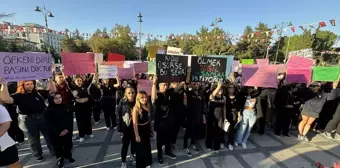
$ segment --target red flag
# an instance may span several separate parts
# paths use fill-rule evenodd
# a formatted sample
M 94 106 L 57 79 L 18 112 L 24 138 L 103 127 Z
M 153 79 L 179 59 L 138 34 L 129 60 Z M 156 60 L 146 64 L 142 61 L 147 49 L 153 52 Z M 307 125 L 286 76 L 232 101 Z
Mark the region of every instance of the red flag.
M 22 31 L 23 29 L 20 25 L 18 28 L 19 31 Z
M 332 26 L 336 26 L 336 22 L 333 18 L 333 20 L 330 20 L 330 22 Z
M 7 28 L 7 26 L 6 25 L 2 25 L 2 30 L 6 30 Z
M 323 21 L 321 22 L 319 22 L 319 26 L 321 27 L 325 27 L 326 25 L 327 24 Z
M 291 29 L 294 33 L 295 31 L 295 27 L 291 27 Z

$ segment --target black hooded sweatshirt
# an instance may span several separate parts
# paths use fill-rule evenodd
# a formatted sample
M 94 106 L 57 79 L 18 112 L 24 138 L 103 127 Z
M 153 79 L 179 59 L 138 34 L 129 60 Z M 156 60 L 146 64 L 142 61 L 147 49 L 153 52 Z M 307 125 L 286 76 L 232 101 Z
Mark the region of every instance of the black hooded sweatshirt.
M 48 97 L 49 105 L 46 112 L 45 113 L 45 122 L 47 123 L 49 135 L 52 137 L 54 137 L 59 136 L 62 131 L 66 129 L 67 129 L 69 133 L 67 134 L 71 134 L 73 130 L 73 117 L 72 112 L 69 112 L 67 105 L 61 104 L 55 104 L 54 101 L 54 95 L 52 95 Z

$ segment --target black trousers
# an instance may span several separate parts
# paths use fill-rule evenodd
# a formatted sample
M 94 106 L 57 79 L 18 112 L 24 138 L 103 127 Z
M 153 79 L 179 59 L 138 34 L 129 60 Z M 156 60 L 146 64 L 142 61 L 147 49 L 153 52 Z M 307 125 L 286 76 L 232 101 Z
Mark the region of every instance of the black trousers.
M 325 127 L 325 132 L 331 133 L 334 129 L 336 129 L 336 133 L 340 135 L 340 108 L 338 107 L 336 111 L 333 116 L 333 117 L 327 124 L 326 129 Z M 339 105 L 340 107 L 340 104 Z
M 275 127 L 275 134 L 278 135 L 282 135 L 280 134 L 287 135 L 289 131 L 289 127 L 291 122 L 294 115 L 294 108 L 276 108 L 277 112 L 277 117 Z
M 18 121 L 18 113 L 17 115 L 16 111 L 9 111 L 9 113 L 11 117 L 12 121 L 10 125 L 10 128 L 8 129 L 8 133 L 11 138 L 15 141 L 20 143 L 24 142 L 24 135 L 23 131 L 19 128 Z
M 122 132 L 123 134 L 122 141 L 121 158 L 123 163 L 127 162 L 126 161 L 126 157 L 128 152 L 128 149 L 131 143 L 131 155 L 135 155 L 136 148 L 136 144 L 134 132 L 132 126 L 132 122 L 131 122 L 129 127 L 128 127 Z
M 206 142 L 206 147 L 210 149 L 219 150 L 220 146 L 221 142 L 222 144 L 224 140 L 224 132 L 218 125 L 217 119 L 213 116 L 209 117 L 207 120 L 207 129 Z
M 100 120 L 101 107 L 101 103 L 98 101 L 93 101 L 93 108 L 92 113 L 94 121 L 95 122 L 99 122 Z
M 61 158 L 65 158 L 69 159 L 72 158 L 72 151 L 73 145 L 72 138 L 72 134 L 70 131 L 69 133 L 62 137 L 58 136 L 59 135 L 54 135 L 53 138 L 51 136 L 53 146 L 54 146 L 56 157 L 57 159 Z
M 171 153 L 171 144 L 170 140 L 167 140 L 165 135 L 163 134 L 165 133 L 161 133 L 157 132 L 157 137 L 156 135 L 157 143 L 157 154 L 158 158 L 159 158 L 163 159 L 162 154 L 163 150 L 162 152 L 162 146 L 165 145 L 165 153 Z
M 80 138 L 84 138 L 85 135 L 91 135 L 92 133 L 91 113 L 91 104 L 88 102 L 84 103 L 76 103 L 75 106 L 75 114 Z
M 114 101 L 116 100 L 109 98 L 102 98 L 100 102 L 101 108 L 104 114 L 105 121 L 106 125 L 106 127 L 110 128 L 111 127 L 116 127 L 116 115 L 115 113 L 116 109 Z
M 268 104 L 266 99 L 261 99 L 261 103 L 262 111 L 263 116 L 262 117 L 258 119 L 258 124 L 259 128 L 258 129 L 258 133 L 262 135 L 263 134 L 264 134 L 265 127 L 266 123 L 266 117 Z
M 172 144 L 176 144 L 177 138 L 178 135 L 182 126 L 184 121 L 183 120 L 184 117 L 182 117 L 179 115 L 177 116 L 175 116 L 175 121 L 174 125 L 173 134 L 171 142 Z
M 230 124 L 229 129 L 227 133 L 228 137 L 228 141 L 227 144 L 232 144 L 234 143 L 236 131 L 235 126 L 237 124 L 238 114 L 236 111 L 234 112 L 232 112 L 226 115 L 228 116 L 226 117 Z M 225 142 L 224 140 L 223 138 L 223 142 Z M 224 139 L 224 136 L 223 137 Z
M 191 145 L 195 145 L 195 141 L 199 139 L 200 135 L 200 129 L 199 129 L 201 125 L 199 122 L 191 121 L 189 120 L 186 131 L 184 137 L 183 147 L 184 149 L 188 147 L 188 139 L 191 139 Z

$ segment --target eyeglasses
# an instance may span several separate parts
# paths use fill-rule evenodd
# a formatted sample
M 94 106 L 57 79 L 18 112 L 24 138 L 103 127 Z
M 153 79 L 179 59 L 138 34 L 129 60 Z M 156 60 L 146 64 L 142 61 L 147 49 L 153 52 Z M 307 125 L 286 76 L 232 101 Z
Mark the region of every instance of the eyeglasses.
M 127 92 L 127 94 L 135 94 L 135 92 Z

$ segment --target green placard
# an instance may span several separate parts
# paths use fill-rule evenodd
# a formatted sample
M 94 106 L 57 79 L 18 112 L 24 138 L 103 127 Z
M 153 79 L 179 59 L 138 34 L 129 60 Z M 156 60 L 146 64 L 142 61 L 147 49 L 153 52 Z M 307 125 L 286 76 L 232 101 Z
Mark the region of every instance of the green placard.
M 340 68 L 339 66 L 336 66 L 332 67 L 313 67 L 313 73 L 312 77 L 313 81 L 334 81 L 338 80 L 340 72 Z
M 254 59 L 242 59 L 241 62 L 241 64 L 251 65 L 254 64 Z
M 148 65 L 148 74 L 156 74 L 156 63 L 154 62 L 150 62 L 149 60 Z

